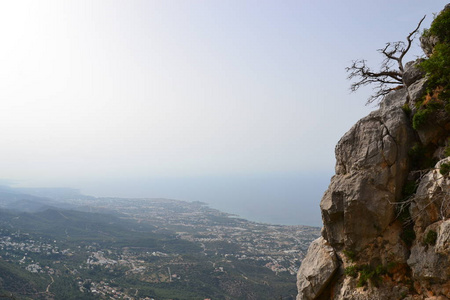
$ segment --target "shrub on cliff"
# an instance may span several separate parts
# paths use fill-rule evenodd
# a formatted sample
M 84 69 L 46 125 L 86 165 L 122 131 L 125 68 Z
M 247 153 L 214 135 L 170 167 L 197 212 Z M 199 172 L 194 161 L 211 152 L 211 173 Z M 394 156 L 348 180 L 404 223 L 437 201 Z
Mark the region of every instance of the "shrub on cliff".
M 437 37 L 441 43 L 450 43 L 450 8 L 447 6 L 435 19 L 431 25 L 429 30 L 424 31 L 424 35 L 432 35 Z
M 444 107 L 448 114 L 450 111 L 450 7 L 440 13 L 431 24 L 430 29 L 424 31 L 421 39 L 426 39 L 431 37 L 435 37 L 437 41 L 429 58 L 421 62 L 419 66 L 422 70 L 426 72 L 428 79 L 427 93 L 422 102 L 419 102 L 419 108 L 413 119 L 413 125 L 415 129 L 420 128 L 426 121 L 431 111 Z

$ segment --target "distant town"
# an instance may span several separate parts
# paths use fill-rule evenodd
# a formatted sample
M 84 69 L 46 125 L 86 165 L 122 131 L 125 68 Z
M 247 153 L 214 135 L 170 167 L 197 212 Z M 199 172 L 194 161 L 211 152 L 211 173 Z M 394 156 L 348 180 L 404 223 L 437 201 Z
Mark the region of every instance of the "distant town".
M 165 199 L 135 199 L 113 198 L 99 198 L 95 202 L 83 200 L 74 200 L 71 204 L 89 207 L 96 211 L 103 209 L 115 210 L 139 222 L 147 222 L 156 226 L 160 229 L 175 230 L 178 236 L 183 239 L 201 243 L 205 255 L 213 254 L 227 257 L 231 256 L 242 260 L 246 259 L 266 262 L 265 266 L 275 272 L 288 272 L 295 275 L 310 243 L 320 235 L 320 227 L 275 225 L 253 222 L 210 208 L 206 204 L 199 202 L 188 202 Z M 216 245 L 225 243 L 236 246 L 233 247 L 220 247 Z
M 128 222 L 151 229 L 152 234 L 163 237 L 166 242 L 155 239 L 146 241 L 146 235 L 134 242 L 124 242 L 127 238 L 127 234 L 112 238 L 106 229 L 95 229 L 95 233 L 103 236 L 88 242 L 89 228 L 97 225 L 76 225 L 65 225 L 64 221 L 83 217 L 74 211 L 48 210 L 40 214 L 54 214 L 51 219 L 59 219 L 62 225 L 55 229 L 49 228 L 58 232 L 52 235 L 35 234 L 32 230 L 27 231 L 20 222 L 25 216 L 2 218 L 2 226 L 0 230 L 0 259 L 12 263 L 32 274 L 36 274 L 47 280 L 45 290 L 49 295 L 56 289 L 57 279 L 66 276 L 73 278 L 78 293 L 102 299 L 176 299 L 167 297 L 152 297 L 158 292 L 146 292 L 142 287 L 144 282 L 156 287 L 162 284 L 175 287 L 189 282 L 197 284 L 197 277 L 207 276 L 207 280 L 222 280 L 226 277 L 239 276 L 247 280 L 250 275 L 243 271 L 236 273 L 239 268 L 263 268 L 273 273 L 264 278 L 292 278 L 292 288 L 295 288 L 295 275 L 311 241 L 321 233 L 319 228 L 304 226 L 285 226 L 252 222 L 210 208 L 203 203 L 161 199 L 89 198 L 73 198 L 64 202 L 85 214 L 96 216 L 108 215 L 122 222 Z M 249 273 L 257 277 L 260 272 L 255 269 L 248 269 Z M 139 234 L 141 229 L 131 229 L 130 235 Z M 191 251 L 202 255 L 190 257 Z M 205 299 L 212 296 L 205 291 Z M 154 240 L 159 242 L 158 246 L 153 245 Z M 78 232 L 85 229 L 87 233 Z

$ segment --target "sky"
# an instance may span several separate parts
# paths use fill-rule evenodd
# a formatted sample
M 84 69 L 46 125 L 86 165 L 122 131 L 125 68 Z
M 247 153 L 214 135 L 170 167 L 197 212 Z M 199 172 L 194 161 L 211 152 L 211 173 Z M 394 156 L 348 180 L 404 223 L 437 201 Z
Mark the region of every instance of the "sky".
M 423 29 L 429 26 L 434 14 L 445 6 L 445 1 L 402 0 L 394 1 L 244 1 L 189 0 L 131 1 L 60 1 L 1 1 L 0 6 L 0 158 L 0 179 L 18 186 L 39 187 L 72 187 L 94 196 L 159 197 L 204 201 L 217 208 L 255 220 L 278 223 L 320 225 L 319 201 L 334 171 L 334 147 L 338 140 L 356 121 L 377 107 L 364 105 L 371 88 L 350 95 L 345 69 L 353 60 L 364 58 L 375 68 L 381 59 L 376 50 L 393 41 L 403 40 L 426 13 Z M 422 55 L 416 41 L 406 61 Z

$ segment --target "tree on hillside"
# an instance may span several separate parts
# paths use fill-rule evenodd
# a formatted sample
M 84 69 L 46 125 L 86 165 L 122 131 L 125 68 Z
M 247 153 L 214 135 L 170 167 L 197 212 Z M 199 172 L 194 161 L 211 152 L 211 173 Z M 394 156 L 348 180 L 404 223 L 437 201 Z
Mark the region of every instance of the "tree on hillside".
M 367 66 L 366 60 L 354 60 L 351 65 L 345 69 L 349 73 L 348 78 L 350 80 L 357 78 L 357 81 L 351 84 L 350 89 L 353 92 L 357 91 L 360 87 L 368 85 L 374 84 L 375 93 L 369 97 L 366 104 L 369 104 L 375 101 L 379 102 L 382 98 L 395 88 L 406 86 L 403 77 L 404 71 L 403 58 L 410 49 L 413 41 L 425 17 L 424 16 L 413 31 L 406 37 L 406 42 L 400 41 L 387 43 L 385 47 L 377 50 L 384 56 L 379 72 L 375 72 Z

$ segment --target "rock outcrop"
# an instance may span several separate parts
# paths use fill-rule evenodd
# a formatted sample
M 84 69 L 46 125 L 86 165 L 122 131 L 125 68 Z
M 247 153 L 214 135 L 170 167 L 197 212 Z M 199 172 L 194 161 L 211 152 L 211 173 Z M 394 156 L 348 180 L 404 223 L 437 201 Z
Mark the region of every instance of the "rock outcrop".
M 332 299 L 369 299 L 450 300 L 450 177 L 440 172 L 443 166 L 450 168 L 450 157 L 446 157 L 450 151 L 450 114 L 443 108 L 435 109 L 424 125 L 414 130 L 412 124 L 413 115 L 418 112 L 427 86 L 427 77 L 417 66 L 420 61 L 407 63 L 405 68 L 406 86 L 387 95 L 378 109 L 359 121 L 341 138 L 336 147 L 336 172 L 320 203 L 323 222 L 322 236 L 312 243 L 298 273 L 297 279 L 298 291 L 297 300 Z M 422 41 L 427 52 L 432 53 L 433 42 L 431 37 L 429 41 Z M 409 102 L 411 108 L 408 112 L 403 105 Z
M 407 94 L 403 90 L 388 96 L 389 106 L 384 105 L 379 109 L 361 120 L 347 133 L 341 139 L 336 147 L 336 175 L 332 178 L 330 186 L 323 197 L 320 205 L 324 223 L 323 236 L 336 249 L 350 248 L 359 251 L 365 248 L 375 238 L 383 234 L 389 227 L 395 215 L 395 209 L 393 204 L 401 195 L 401 189 L 408 174 L 408 150 L 414 144 L 414 135 L 408 119 L 401 107 Z
M 324 238 L 321 237 L 312 242 L 308 250 L 308 255 L 304 258 L 303 263 L 298 274 L 299 290 L 300 294 L 299 296 L 301 300 L 303 298 L 308 299 L 313 299 L 322 293 L 325 288 L 338 268 L 339 266 L 335 252 L 331 246 L 330 247 Z

